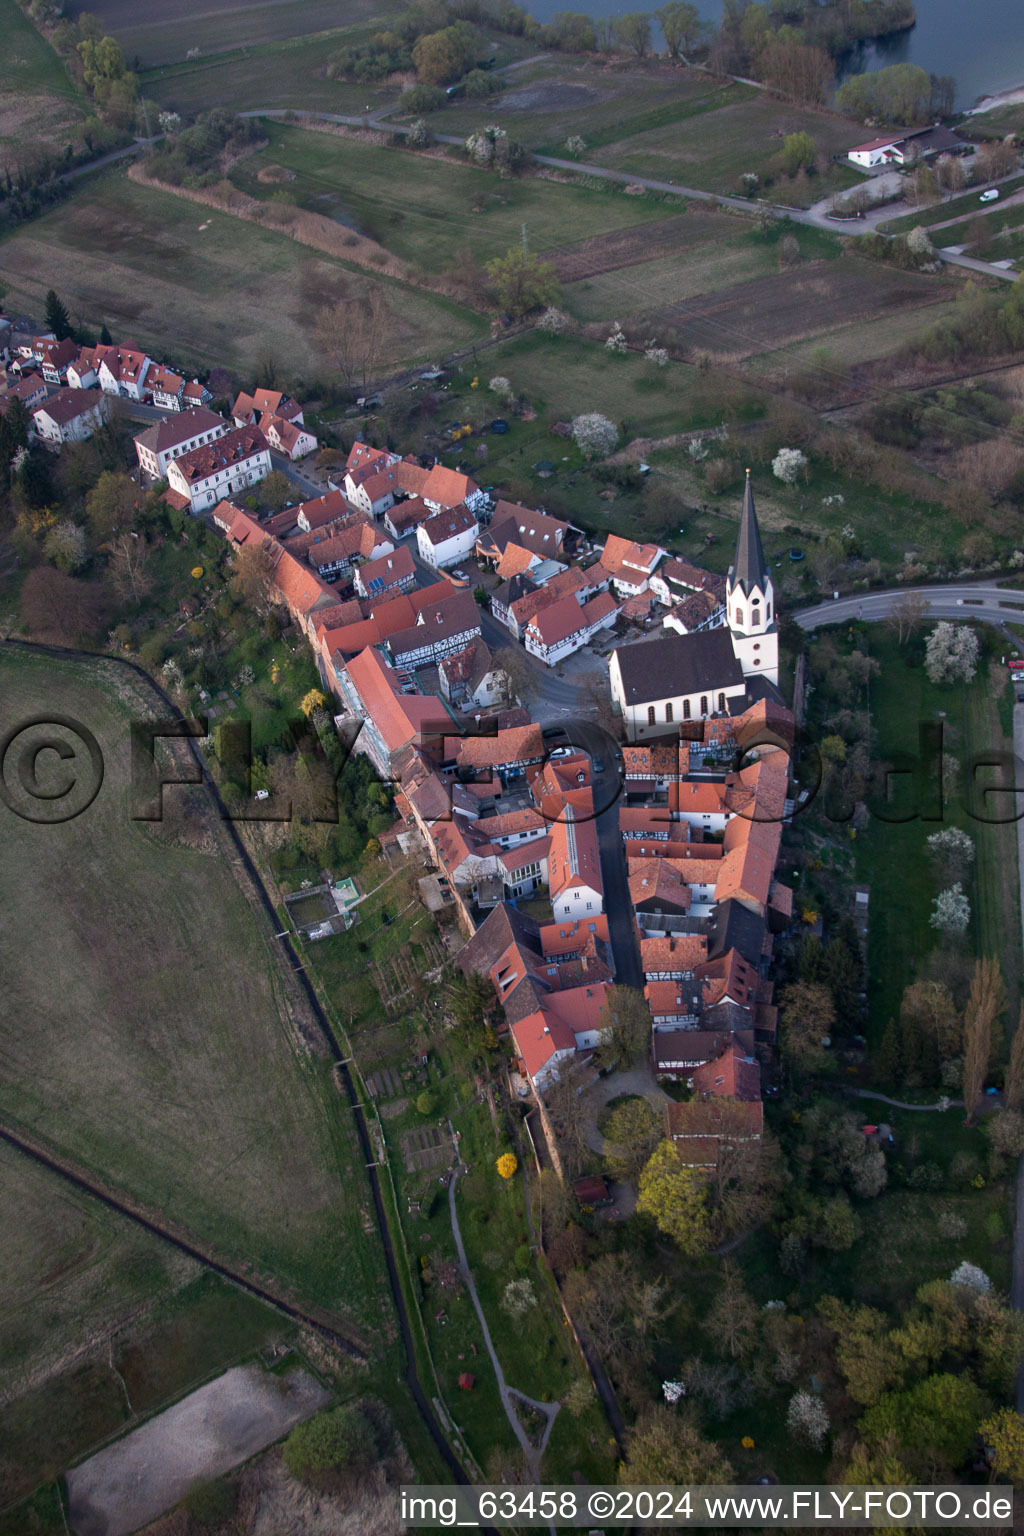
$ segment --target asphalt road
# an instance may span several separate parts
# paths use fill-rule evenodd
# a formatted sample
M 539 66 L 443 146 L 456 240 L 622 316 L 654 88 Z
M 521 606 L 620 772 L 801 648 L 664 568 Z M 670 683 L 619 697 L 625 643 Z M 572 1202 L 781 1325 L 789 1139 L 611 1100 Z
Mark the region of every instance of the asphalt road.
M 989 581 L 941 586 L 911 587 L 829 600 L 794 613 L 793 617 L 802 628 L 809 630 L 859 619 L 870 622 L 889 617 L 897 601 L 910 593 L 919 594 L 928 602 L 927 617 L 965 621 L 971 618 L 997 624 L 1024 620 L 1024 592 L 994 586 Z

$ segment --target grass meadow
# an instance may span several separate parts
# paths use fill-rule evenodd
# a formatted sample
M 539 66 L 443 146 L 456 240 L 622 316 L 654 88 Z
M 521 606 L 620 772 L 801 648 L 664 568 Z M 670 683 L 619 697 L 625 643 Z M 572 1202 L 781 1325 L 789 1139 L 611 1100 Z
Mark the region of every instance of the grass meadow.
M 0 55 L 0 159 L 5 163 L 11 151 L 21 154 L 59 149 L 73 139 L 75 127 L 84 117 L 84 100 L 60 57 L 33 25 L 15 0 L 0 0 L 0 37 L 4 38 Z
M 315 344 L 315 316 L 324 302 L 365 291 L 367 274 L 271 231 L 135 182 L 118 170 L 102 177 L 53 212 L 22 226 L 0 244 L 0 267 L 12 309 L 41 314 L 47 288 L 57 287 L 76 321 L 95 327 L 104 322 L 115 332 L 191 368 L 218 364 L 250 373 L 268 358 L 291 374 L 314 376 L 326 365 Z M 425 359 L 476 338 L 484 324 L 469 312 L 441 298 L 381 280 L 399 319 L 384 367 Z
M 877 1043 L 890 1017 L 898 1015 L 901 995 L 922 962 L 941 940 L 928 921 L 938 888 L 924 844 L 937 824 L 915 819 L 896 824 L 872 818 L 856 840 L 857 877 L 870 884 L 871 900 L 867 961 L 870 1038 Z M 942 722 L 945 752 L 964 766 L 972 755 L 1012 748 L 1012 735 L 1007 737 L 999 706 L 1009 679 L 997 661 L 982 660 L 975 682 L 965 689 L 934 686 L 929 680 L 922 665 L 923 642 L 920 638 L 901 649 L 881 626 L 858 627 L 857 644 L 867 644 L 882 668 L 870 687 L 870 718 L 877 735 L 876 758 L 884 762 L 900 751 L 916 753 L 918 722 Z M 957 791 L 946 795 L 943 825 L 959 825 L 976 839 L 976 871 L 968 887 L 972 908 L 971 938 L 978 954 L 997 956 L 1003 969 L 1009 999 L 1008 1018 L 1016 1019 L 1021 980 L 1021 936 L 1015 823 L 988 826 L 966 816 Z M 995 1041 L 995 1058 L 1003 1056 L 1001 1042 Z
M 697 112 L 663 126 L 629 136 L 625 133 L 587 153 L 593 163 L 633 174 L 668 180 L 722 194 L 736 194 L 741 176 L 749 172 L 764 179 L 785 135 L 798 131 L 809 132 L 819 153 L 831 156 L 843 152 L 857 141 L 858 126 L 833 114 L 780 104 L 766 92 L 738 86 L 735 98 L 725 94 L 713 113 Z M 803 182 L 780 181 L 771 190 L 773 200 L 801 207 L 851 183 L 857 173 L 832 165 L 824 176 L 810 176 Z
M 132 717 L 152 717 L 153 705 L 104 665 L 5 655 L 1 663 L 6 717 L 17 721 L 46 707 L 89 723 L 107 762 L 103 787 L 89 811 L 54 829 L 12 818 L 6 832 L 2 957 L 8 1003 L 0 1114 L 219 1253 L 328 1310 L 369 1342 L 381 1337 L 386 1293 L 376 1244 L 363 1236 L 370 1195 L 360 1176 L 358 1145 L 338 1107 L 327 1071 L 298 1048 L 290 1015 L 292 1004 L 268 941 L 237 883 L 214 812 L 199 830 L 183 833 L 127 819 L 128 724 Z
M 302 206 L 350 221 L 397 255 L 432 272 L 446 269 L 468 251 L 479 263 L 499 255 L 521 240 L 524 222 L 531 250 L 542 254 L 566 244 L 567 233 L 574 241 L 656 221 L 679 211 L 677 207 L 651 199 L 628 197 L 618 188 L 596 190 L 532 177 L 504 180 L 459 158 L 417 154 L 346 137 L 307 131 L 269 121 L 266 125 L 269 148 L 239 164 L 230 179 L 249 195 L 267 199 L 276 188 L 258 179 L 262 167 L 279 164 L 295 174 L 285 187 L 288 197 Z

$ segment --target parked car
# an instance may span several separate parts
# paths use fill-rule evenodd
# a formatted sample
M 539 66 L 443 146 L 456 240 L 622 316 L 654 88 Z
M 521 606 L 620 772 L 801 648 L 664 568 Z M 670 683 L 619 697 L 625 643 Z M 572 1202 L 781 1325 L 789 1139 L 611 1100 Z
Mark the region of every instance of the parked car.
M 988 203 L 999 199 L 1000 193 L 998 189 L 991 188 L 980 194 L 979 201 L 983 203 Z

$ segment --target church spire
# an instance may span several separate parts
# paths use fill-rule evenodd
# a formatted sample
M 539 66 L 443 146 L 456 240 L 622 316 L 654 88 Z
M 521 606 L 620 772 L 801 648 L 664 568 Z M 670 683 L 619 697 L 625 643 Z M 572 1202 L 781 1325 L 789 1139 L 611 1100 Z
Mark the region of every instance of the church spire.
M 767 567 L 761 542 L 754 501 L 749 467 L 746 472 L 744 499 L 741 515 L 735 561 L 729 572 L 729 583 L 731 588 L 739 588 L 747 597 L 756 588 L 764 593 L 768 580 Z

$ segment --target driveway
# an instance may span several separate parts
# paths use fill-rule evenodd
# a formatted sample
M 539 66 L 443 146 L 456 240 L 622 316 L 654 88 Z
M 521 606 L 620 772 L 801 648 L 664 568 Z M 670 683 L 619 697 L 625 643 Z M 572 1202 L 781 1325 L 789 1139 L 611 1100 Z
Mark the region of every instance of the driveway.
M 645 1098 L 660 1116 L 665 1105 L 671 1102 L 669 1096 L 657 1083 L 649 1066 L 645 1063 L 598 1078 L 587 1091 L 584 1102 L 588 1117 L 585 1138 L 590 1149 L 604 1156 L 608 1143 L 596 1124 L 600 1111 L 614 1098 L 630 1096 Z

